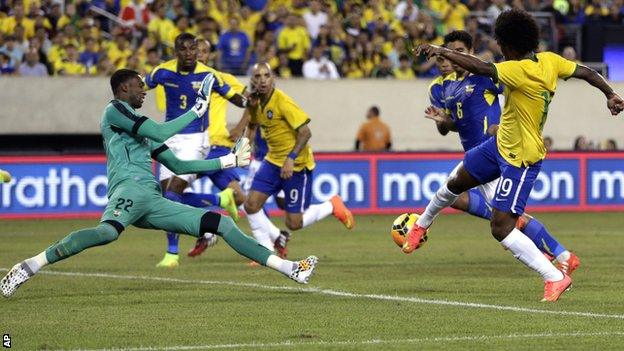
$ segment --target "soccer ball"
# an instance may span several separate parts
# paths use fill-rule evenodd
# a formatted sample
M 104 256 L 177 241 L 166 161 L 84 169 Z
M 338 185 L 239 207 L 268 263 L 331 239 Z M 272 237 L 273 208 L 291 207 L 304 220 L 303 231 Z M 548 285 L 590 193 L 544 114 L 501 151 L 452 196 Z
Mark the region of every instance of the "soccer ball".
M 410 213 L 404 213 L 399 216 L 393 221 L 391 229 L 391 234 L 392 238 L 396 244 L 400 247 L 402 247 L 410 230 L 416 222 L 420 216 L 418 214 Z

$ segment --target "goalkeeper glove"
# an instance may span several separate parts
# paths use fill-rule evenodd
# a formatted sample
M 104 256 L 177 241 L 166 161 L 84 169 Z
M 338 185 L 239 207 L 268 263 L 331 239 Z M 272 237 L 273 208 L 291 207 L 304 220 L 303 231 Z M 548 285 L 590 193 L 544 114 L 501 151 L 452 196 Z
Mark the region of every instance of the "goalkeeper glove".
M 205 115 L 207 111 L 210 103 L 201 97 L 197 97 L 195 104 L 191 109 L 197 116 L 197 118 L 201 118 Z
M 198 91 L 198 95 L 205 100 L 209 101 L 210 99 L 210 95 L 215 81 L 215 77 L 213 73 L 209 72 L 205 77 L 202 82 Z
M 236 167 L 244 167 L 250 165 L 251 152 L 251 148 L 250 143 L 248 138 L 242 137 L 238 141 L 235 145 L 230 154 L 220 157 L 221 167 L 222 169 Z

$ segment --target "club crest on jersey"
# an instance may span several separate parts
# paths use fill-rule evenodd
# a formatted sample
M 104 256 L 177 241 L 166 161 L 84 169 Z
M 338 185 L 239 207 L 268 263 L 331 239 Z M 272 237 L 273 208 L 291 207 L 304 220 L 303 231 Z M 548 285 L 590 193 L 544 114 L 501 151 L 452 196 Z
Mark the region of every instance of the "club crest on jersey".
M 190 84 L 192 84 L 193 90 L 194 90 L 198 91 L 201 85 L 202 81 L 194 81 Z
M 272 110 L 268 110 L 266 115 L 268 119 L 272 119 L 273 117 L 273 112 Z
M 465 88 L 465 92 L 467 95 L 471 95 L 474 91 L 474 89 L 475 85 L 467 85 Z
M 119 217 L 121 214 L 121 210 L 117 209 L 115 210 L 114 210 L 113 214 L 115 217 Z

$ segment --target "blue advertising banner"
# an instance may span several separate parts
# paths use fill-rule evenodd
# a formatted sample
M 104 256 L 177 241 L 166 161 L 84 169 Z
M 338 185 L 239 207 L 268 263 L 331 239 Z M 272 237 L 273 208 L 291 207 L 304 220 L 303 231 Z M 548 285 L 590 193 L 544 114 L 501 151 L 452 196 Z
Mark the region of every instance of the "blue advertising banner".
M 423 208 L 462 158 L 462 153 L 394 153 L 380 154 L 338 153 L 324 154 L 316 154 L 317 164 L 312 185 L 313 202 L 322 202 L 339 193 L 355 214 L 375 214 L 417 211 Z M 44 156 L 40 157 L 0 157 L 0 167 L 12 173 L 13 181 L 0 185 L 0 218 L 67 218 L 98 217 L 106 204 L 106 165 L 104 156 Z M 624 211 L 624 153 L 554 153 L 549 155 L 536 182 L 530 197 L 529 206 L 530 211 L 596 211 L 613 210 Z M 208 179 L 200 179 L 193 184 L 192 191 L 201 192 L 219 192 Z M 240 169 L 241 178 L 246 178 L 247 171 Z M 275 209 L 272 199 L 268 207 Z

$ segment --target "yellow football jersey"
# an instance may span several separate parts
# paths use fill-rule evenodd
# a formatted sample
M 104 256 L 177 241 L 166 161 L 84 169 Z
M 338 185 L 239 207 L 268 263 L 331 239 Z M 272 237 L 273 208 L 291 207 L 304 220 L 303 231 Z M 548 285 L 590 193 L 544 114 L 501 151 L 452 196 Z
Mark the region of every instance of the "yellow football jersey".
M 250 109 L 251 123 L 259 125 L 261 129 L 261 134 L 266 141 L 268 146 L 268 152 L 265 158 L 268 162 L 280 167 L 283 165 L 288 155 L 294 147 L 296 142 L 297 129 L 310 121 L 308 115 L 287 95 L 282 91 L 275 88 L 265 105 L 260 104 Z M 299 171 L 305 169 L 312 170 L 315 166 L 314 158 L 311 148 L 308 143 L 302 150 L 296 159 L 294 170 Z
M 532 59 L 515 60 L 494 64 L 497 71 L 498 81 L 505 85 L 505 104 L 497 136 L 497 144 L 500 154 L 511 164 L 518 167 L 534 164 L 545 157 L 546 151 L 541 134 L 547 118 L 548 108 L 557 86 L 557 79 L 562 78 L 569 78 L 576 70 L 577 64 L 551 52 L 537 53 Z
M 230 134 L 227 128 L 227 119 L 226 117 L 229 101 L 220 95 L 216 94 L 211 94 L 209 116 L 209 125 L 208 129 L 210 144 L 213 145 L 229 147 L 230 148 L 234 146 L 234 142 L 230 141 Z M 246 88 L 236 77 L 230 74 L 222 72 L 217 73 L 224 82 L 230 86 L 234 92 L 242 94 Z

